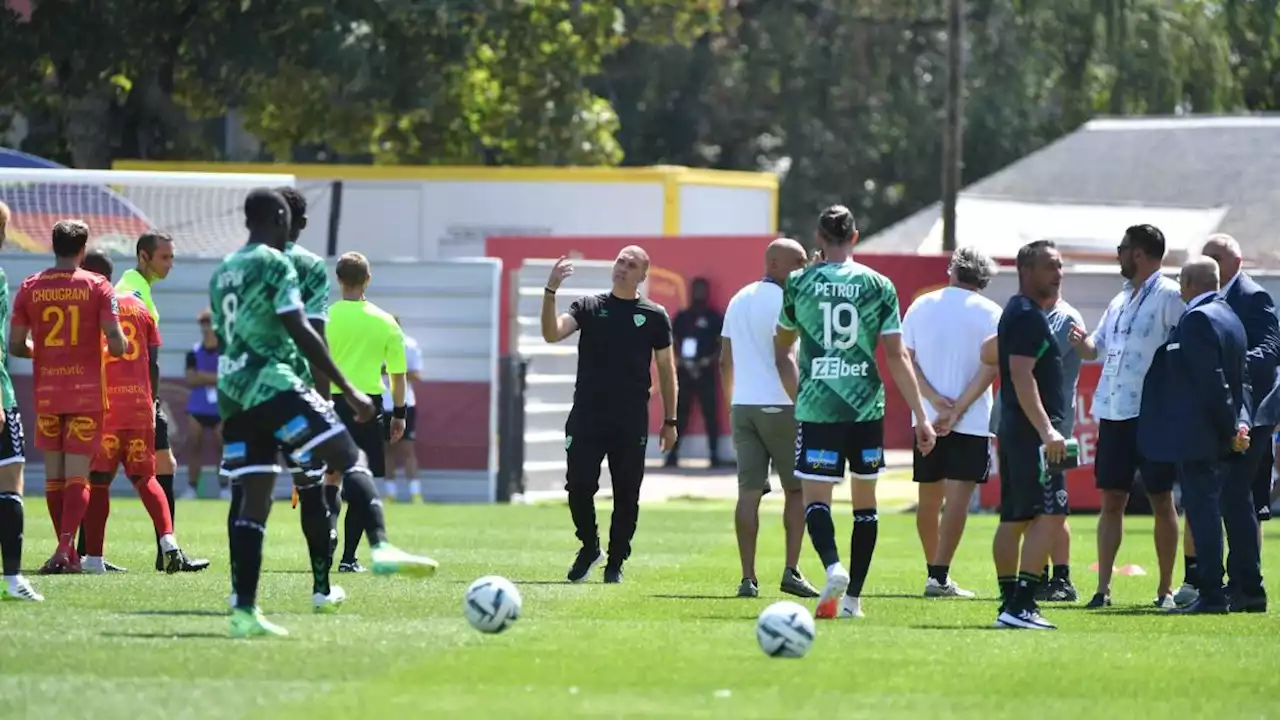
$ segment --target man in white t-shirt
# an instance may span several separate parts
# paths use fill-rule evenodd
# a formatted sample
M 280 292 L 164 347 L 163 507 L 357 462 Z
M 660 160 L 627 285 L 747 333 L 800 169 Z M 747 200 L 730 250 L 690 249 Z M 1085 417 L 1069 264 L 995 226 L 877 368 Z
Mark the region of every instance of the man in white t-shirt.
M 991 386 L 997 370 L 981 362 L 982 343 L 997 331 L 1003 308 L 981 294 L 998 268 L 992 259 L 974 246 L 955 250 L 948 269 L 949 286 L 920 296 L 911 304 L 902 321 L 903 340 L 915 364 L 922 395 L 929 404 L 929 414 L 938 435 L 936 447 L 926 456 L 914 449 L 913 478 L 918 485 L 917 528 L 924 551 L 928 573 L 924 597 L 974 597 L 973 592 L 960 588 L 949 575 L 950 565 L 963 534 L 970 502 L 976 485 L 987 482 L 990 465 L 990 419 L 992 408 Z
M 386 443 L 387 475 L 385 496 L 401 498 L 397 469 L 402 466 L 409 481 L 409 500 L 421 496 L 421 486 L 417 477 L 418 469 L 416 454 L 416 399 L 414 383 L 420 381 L 423 364 L 421 350 L 416 340 L 405 334 L 404 341 L 407 368 L 405 390 L 406 417 L 404 433 L 399 441 L 392 443 L 390 439 L 390 426 L 386 427 Z M 383 393 L 384 416 L 389 418 L 391 413 L 391 393 Z M 394 317 L 398 325 L 401 319 Z M 389 382 L 384 376 L 384 384 Z
M 737 462 L 739 487 L 735 524 L 743 576 L 737 593 L 738 597 L 758 597 L 755 561 L 761 497 L 770 490 L 768 477 L 771 460 L 784 490 L 784 524 L 786 539 L 786 562 L 781 581 L 781 591 L 800 597 L 817 597 L 819 593 L 800 573 L 798 565 L 805 529 L 804 508 L 800 482 L 794 475 L 796 427 L 793 404 L 776 371 L 774 337 L 783 301 L 783 287 L 790 272 L 806 265 L 805 251 L 795 240 L 777 239 L 769 245 L 765 255 L 765 277 L 744 287 L 732 298 L 725 312 L 721 334 L 720 364 L 723 385 L 730 404 L 731 426 Z

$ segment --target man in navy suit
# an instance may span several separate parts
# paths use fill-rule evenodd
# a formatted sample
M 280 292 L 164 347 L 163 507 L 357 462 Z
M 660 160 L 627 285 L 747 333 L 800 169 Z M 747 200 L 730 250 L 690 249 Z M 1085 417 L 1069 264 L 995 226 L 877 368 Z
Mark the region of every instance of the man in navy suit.
M 1250 397 L 1253 419 L 1250 431 L 1250 445 L 1244 457 L 1235 463 L 1234 470 L 1250 481 L 1255 510 L 1259 522 L 1269 521 L 1273 457 L 1273 433 L 1280 416 L 1280 395 L 1273 395 L 1280 366 L 1280 324 L 1271 295 L 1241 269 L 1243 259 L 1239 243 L 1230 235 L 1216 234 L 1209 237 L 1201 253 L 1217 263 L 1223 286 L 1220 294 L 1241 321 L 1246 331 L 1248 350 L 1247 359 L 1248 375 L 1252 390 Z M 1184 539 L 1186 578 L 1183 586 L 1174 597 L 1178 604 L 1187 604 L 1195 599 L 1197 582 L 1197 564 L 1192 530 L 1188 526 Z
M 1231 546 L 1231 575 L 1239 590 L 1250 597 L 1263 596 L 1258 552 L 1256 522 L 1249 479 L 1235 471 L 1236 456 L 1248 449 L 1250 388 L 1246 358 L 1248 346 L 1243 324 L 1221 297 L 1217 263 L 1206 256 L 1186 262 L 1181 271 L 1181 291 L 1188 308 L 1174 330 L 1165 351 L 1165 389 L 1170 421 L 1164 426 L 1165 442 L 1175 461 L 1189 526 L 1193 532 L 1200 573 L 1200 591 L 1197 600 L 1169 612 L 1182 614 L 1227 613 L 1229 605 L 1223 586 L 1223 523 Z

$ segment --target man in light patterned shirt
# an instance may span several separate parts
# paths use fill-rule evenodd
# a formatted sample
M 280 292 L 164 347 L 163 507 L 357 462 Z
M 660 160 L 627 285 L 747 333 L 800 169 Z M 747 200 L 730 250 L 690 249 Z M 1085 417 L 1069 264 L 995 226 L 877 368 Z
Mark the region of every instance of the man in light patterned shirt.
M 1175 607 L 1171 589 L 1173 568 L 1178 548 L 1178 520 L 1172 494 L 1175 473 L 1172 464 L 1147 461 L 1138 450 L 1137 429 L 1144 380 L 1156 350 L 1164 344 L 1185 310 L 1178 283 L 1160 274 L 1166 244 L 1161 230 L 1146 224 L 1128 227 L 1118 249 L 1118 259 L 1125 284 L 1120 293 L 1111 301 L 1091 339 L 1097 354 L 1085 359 L 1104 358 L 1103 369 L 1094 395 L 1093 412 L 1099 423 L 1095 468 L 1096 482 L 1102 496 L 1097 535 L 1099 577 L 1097 591 L 1086 607 L 1099 608 L 1111 605 L 1110 590 L 1112 570 L 1122 541 L 1124 515 L 1136 472 L 1140 474 L 1151 504 L 1155 524 L 1154 535 L 1159 567 L 1159 581 L 1155 606 L 1168 609 Z

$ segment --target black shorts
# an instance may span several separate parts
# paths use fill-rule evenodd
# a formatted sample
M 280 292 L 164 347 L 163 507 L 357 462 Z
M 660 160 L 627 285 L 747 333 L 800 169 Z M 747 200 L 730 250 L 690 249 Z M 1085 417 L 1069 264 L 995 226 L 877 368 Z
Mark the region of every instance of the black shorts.
M 953 433 L 938 437 L 936 445 L 928 455 L 921 455 L 917 445 L 913 444 L 913 480 L 918 483 L 935 483 L 945 479 L 983 484 L 987 481 L 991 463 L 990 437 Z
M 1176 478 L 1176 469 L 1173 463 L 1148 461 L 1142 457 L 1138 447 L 1138 418 L 1119 421 L 1099 420 L 1095 461 L 1095 472 L 1096 486 L 1099 490 L 1110 491 L 1131 492 L 1136 474 L 1141 473 L 1142 482 L 1148 494 L 1159 494 L 1172 491 Z
M 402 439 L 411 441 L 416 439 L 416 406 L 411 405 L 406 407 L 405 426 L 404 433 Z M 391 418 L 390 414 L 384 414 L 384 438 L 388 443 L 390 440 L 390 424 Z
M 220 415 L 190 414 L 190 417 L 196 420 L 201 427 L 208 430 L 215 430 L 222 422 Z
M 1271 497 L 1274 461 L 1274 428 L 1270 426 L 1263 426 L 1252 429 L 1250 433 L 1250 451 L 1257 447 L 1258 458 L 1256 472 L 1252 485 L 1252 492 L 1257 516 L 1260 523 L 1271 520 Z
M 363 423 L 357 422 L 353 411 L 342 394 L 333 394 L 333 400 L 335 413 L 351 435 L 357 446 L 366 454 L 368 470 L 375 479 L 382 479 L 386 477 L 384 434 L 381 411 L 381 397 L 377 395 L 369 396 L 377 412 L 374 417 Z
M 248 474 L 277 474 L 282 470 L 277 460 L 281 451 L 303 468 L 315 462 L 312 450 L 328 439 L 346 431 L 331 407 L 314 390 L 297 388 L 279 394 L 259 405 L 227 418 L 222 429 L 224 439 L 222 473 L 234 480 Z
M 169 435 L 169 421 L 158 402 L 155 407 L 155 423 L 156 433 L 155 448 L 157 452 L 162 451 L 168 451 L 171 447 Z
M 795 476 L 802 480 L 838 483 L 844 481 L 846 466 L 855 479 L 875 481 L 883 464 L 883 419 L 863 422 L 829 423 L 798 422 L 795 443 Z
M 25 436 L 19 408 L 16 406 L 4 409 L 5 417 L 3 428 L 0 428 L 0 466 L 25 462 L 24 448 Z
M 1000 522 L 1025 522 L 1042 515 L 1069 515 L 1069 504 L 1064 473 L 1057 473 L 1041 478 L 1038 438 L 1001 437 L 997 451 L 1001 490 Z

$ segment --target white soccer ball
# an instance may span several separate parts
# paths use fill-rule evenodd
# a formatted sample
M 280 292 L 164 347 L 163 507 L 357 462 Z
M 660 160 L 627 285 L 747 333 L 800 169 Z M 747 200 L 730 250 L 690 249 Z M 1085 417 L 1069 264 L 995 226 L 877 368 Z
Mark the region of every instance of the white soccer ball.
M 809 611 L 798 603 L 790 601 L 779 601 L 765 608 L 758 617 L 756 633 L 760 647 L 770 657 L 801 658 L 810 650 L 816 634 L 815 622 Z
M 477 630 L 487 633 L 498 633 L 504 631 L 519 618 L 522 605 L 522 598 L 516 586 L 505 578 L 494 575 L 479 578 L 468 587 L 464 596 L 463 609 L 468 622 Z

